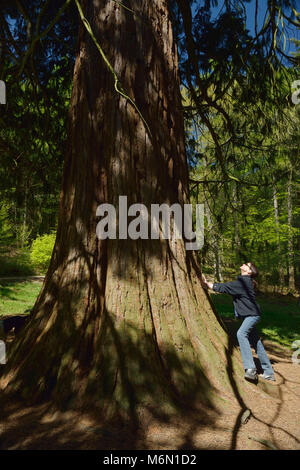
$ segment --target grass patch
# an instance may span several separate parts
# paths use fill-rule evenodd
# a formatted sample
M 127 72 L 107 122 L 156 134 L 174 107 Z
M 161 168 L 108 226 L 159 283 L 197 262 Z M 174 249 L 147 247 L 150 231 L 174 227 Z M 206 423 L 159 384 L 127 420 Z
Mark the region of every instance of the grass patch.
M 278 343 L 290 347 L 293 341 L 300 339 L 300 307 L 297 299 L 291 296 L 261 294 L 257 294 L 257 299 L 262 311 L 262 318 L 258 325 L 258 329 L 264 338 Z M 211 294 L 212 301 L 221 317 L 225 319 L 231 319 L 238 329 L 241 320 L 234 320 L 233 302 L 231 296 L 224 294 Z
M 269 295 L 258 294 L 257 300 L 261 307 L 262 313 L 262 321 L 257 325 L 260 332 L 264 338 L 286 346 L 290 347 L 293 341 L 300 339 L 300 307 L 297 302 L 297 299 L 290 296 Z M 33 306 L 40 291 L 42 283 L 34 281 L 2 281 L 0 284 L 0 317 L 4 315 L 14 315 L 28 312 Z M 233 331 L 239 329 L 240 321 L 234 319 L 232 296 L 224 294 L 211 294 L 213 302 L 220 316 L 232 323 Z
M 40 291 L 42 284 L 41 282 L 31 281 L 15 281 L 17 282 L 9 281 L 0 281 L 0 317 L 4 315 L 12 315 L 21 314 L 29 311 L 33 306 Z

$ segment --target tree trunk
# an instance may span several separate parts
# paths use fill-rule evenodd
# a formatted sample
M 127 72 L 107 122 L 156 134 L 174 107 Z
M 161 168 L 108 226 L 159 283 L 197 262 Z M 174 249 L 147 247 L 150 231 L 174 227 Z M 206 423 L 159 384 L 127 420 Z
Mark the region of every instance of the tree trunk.
M 215 227 L 214 227 L 212 222 L 211 213 L 208 203 L 207 202 L 205 206 L 205 210 L 207 221 L 207 228 L 211 236 L 211 247 L 213 254 L 214 273 L 214 277 L 217 282 L 222 282 L 223 278 L 221 270 L 221 260 L 220 253 L 218 236 L 217 236 Z
M 28 188 L 28 183 L 26 179 L 25 183 L 24 196 L 24 204 L 23 219 L 21 233 L 21 246 L 23 249 L 25 245 L 27 240 L 27 208 Z
M 236 255 L 236 259 L 237 263 L 240 263 L 242 259 L 241 247 L 241 243 L 239 225 L 239 219 L 238 214 L 239 204 L 237 190 L 237 186 L 235 182 L 233 184 L 233 197 L 234 209 L 233 213 L 234 229 L 234 243 Z
M 289 174 L 287 199 L 288 205 L 288 231 L 289 229 L 288 238 L 288 266 L 289 288 L 290 291 L 295 291 L 295 282 L 294 261 L 294 257 L 293 234 L 292 230 L 293 224 L 293 214 L 292 191 L 292 170 L 291 168 Z
M 89 404 L 107 417 L 129 417 L 137 423 L 139 406 L 155 413 L 161 410 L 166 412 L 179 404 L 212 406 L 217 389 L 231 397 L 233 364 L 242 373 L 241 361 L 232 358 L 227 336 L 200 284 L 195 254 L 185 250 L 184 240 L 160 240 L 98 239 L 96 235 L 96 207 L 103 202 L 118 207 L 119 195 L 128 195 L 128 204 L 144 203 L 150 212 L 151 203 L 188 203 L 188 173 L 184 143 L 184 133 L 176 50 L 173 40 L 167 0 L 135 0 L 130 4 L 136 15 L 115 3 L 100 0 L 96 2 L 82 2 L 83 11 L 108 59 L 117 73 L 125 90 L 135 102 L 150 127 L 152 138 L 136 109 L 114 89 L 114 78 L 105 66 L 95 45 L 82 24 L 79 33 L 79 46 L 75 67 L 70 111 L 69 148 L 65 160 L 57 236 L 51 263 L 40 294 L 22 336 L 11 352 L 1 386 L 8 392 L 15 392 L 32 402 L 50 398 L 60 406 L 83 406 Z
M 283 266 L 281 260 L 281 250 L 280 231 L 279 214 L 278 205 L 277 190 L 275 185 L 274 183 L 273 190 L 273 202 L 274 206 L 275 226 L 277 234 L 277 245 L 278 257 L 279 281 L 279 285 L 280 291 L 284 286 L 284 273 Z

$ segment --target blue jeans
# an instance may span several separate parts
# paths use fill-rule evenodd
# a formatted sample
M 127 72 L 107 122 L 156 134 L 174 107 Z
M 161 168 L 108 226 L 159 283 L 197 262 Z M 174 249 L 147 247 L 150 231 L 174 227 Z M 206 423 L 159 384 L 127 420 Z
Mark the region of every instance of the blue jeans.
M 261 320 L 260 316 L 245 316 L 242 323 L 237 333 L 237 337 L 244 366 L 245 369 L 256 369 L 255 363 L 252 354 L 250 344 L 254 348 L 257 355 L 261 364 L 263 370 L 266 374 L 270 375 L 274 375 L 274 371 L 261 341 L 257 330 L 255 325 Z

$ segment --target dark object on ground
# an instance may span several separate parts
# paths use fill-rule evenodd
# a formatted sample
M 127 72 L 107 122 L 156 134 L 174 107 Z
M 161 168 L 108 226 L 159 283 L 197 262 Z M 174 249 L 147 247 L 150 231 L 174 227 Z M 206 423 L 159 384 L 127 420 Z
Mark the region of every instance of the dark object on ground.
M 0 321 L 2 325 L 2 329 L 5 335 L 7 335 L 13 328 L 15 334 L 18 334 L 19 332 L 25 324 L 28 318 L 28 315 L 14 315 L 16 316 L 12 316 L 0 317 Z

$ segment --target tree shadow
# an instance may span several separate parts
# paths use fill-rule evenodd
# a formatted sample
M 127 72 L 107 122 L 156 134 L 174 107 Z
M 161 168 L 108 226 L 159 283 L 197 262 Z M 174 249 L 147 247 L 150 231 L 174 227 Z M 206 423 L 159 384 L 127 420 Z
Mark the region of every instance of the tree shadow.
M 14 295 L 14 293 L 13 286 L 7 285 L 7 283 L 2 283 L 1 281 L 0 288 L 0 296 L 7 299 L 12 300 L 17 300 L 17 299 Z M 8 284 L 12 284 L 14 283 L 10 283 Z
M 238 349 L 238 342 L 236 338 L 237 326 L 237 321 L 230 321 L 231 327 L 228 332 L 228 348 L 226 353 L 227 361 L 227 371 L 232 390 L 240 406 L 240 411 L 237 417 L 232 431 L 231 444 L 231 450 L 236 449 L 238 433 L 243 425 L 242 418 L 244 413 L 248 408 L 239 390 L 237 381 L 233 374 L 233 368 L 232 357 L 235 349 Z M 278 394 L 275 395 L 279 400 L 275 413 L 272 418 L 272 423 L 268 423 L 255 413 L 253 409 L 248 411 L 252 412 L 249 418 L 265 425 L 271 437 L 270 443 L 275 446 L 275 448 L 280 449 L 280 445 L 275 438 L 274 434 L 274 430 L 279 430 L 293 439 L 296 444 L 299 444 L 300 440 L 296 436 L 280 426 L 273 424 L 280 415 L 284 401 L 284 400 L 281 388 L 281 384 L 274 386 L 278 388 Z M 262 385 L 259 380 L 252 383 L 252 386 L 258 386 L 266 395 L 266 399 L 268 395 L 273 396 L 268 387 L 275 387 L 262 380 Z M 263 372 L 259 359 L 255 357 L 254 358 L 258 374 Z M 287 381 L 277 372 L 276 374 L 282 377 L 282 384 L 286 384 Z M 271 363 L 278 362 L 271 359 Z M 228 326 L 228 321 L 224 323 Z
M 30 405 L 32 394 L 20 402 L 19 395 L 4 395 L 1 401 L 1 423 L 6 423 L 4 430 L 0 435 L 1 448 L 38 449 L 77 449 L 90 447 L 101 449 L 137 449 L 145 443 L 145 433 L 151 424 L 162 427 L 173 425 L 176 420 L 189 420 L 181 445 L 184 449 L 192 446 L 192 430 L 199 425 L 213 426 L 217 413 L 214 401 L 214 388 L 209 381 L 199 361 L 185 360 L 172 344 L 165 345 L 163 356 L 156 351 L 157 346 L 152 334 L 146 334 L 129 323 L 124 324 L 122 329 L 117 329 L 111 313 L 105 311 L 105 341 L 102 341 L 103 335 L 99 334 L 99 343 L 92 361 L 81 355 L 79 349 L 63 372 L 63 380 L 48 375 L 46 391 L 35 406 Z M 75 375 L 85 388 L 84 395 L 89 395 L 90 399 L 78 407 L 78 388 L 74 382 Z M 80 432 L 78 425 L 78 416 L 82 416 L 87 423 Z M 58 367 L 62 359 L 63 351 L 57 351 L 56 358 Z M 62 334 L 61 343 L 65 345 L 71 340 Z M 56 364 L 52 363 L 53 375 L 57 370 Z M 40 360 L 39 367 L 42 367 L 43 359 L 39 350 Z M 75 402 L 74 388 L 77 394 Z M 76 372 L 81 368 L 80 374 Z
M 227 362 L 226 369 L 229 381 L 233 392 L 235 396 L 240 407 L 240 410 L 236 418 L 234 426 L 232 432 L 231 437 L 231 441 L 230 450 L 234 450 L 236 449 L 238 433 L 242 425 L 242 417 L 244 413 L 248 408 L 242 397 L 235 377 L 234 378 L 233 360 L 233 356 L 234 350 L 237 346 L 236 336 L 232 336 L 229 332 L 228 337 L 228 346 L 226 350 L 226 356 Z

